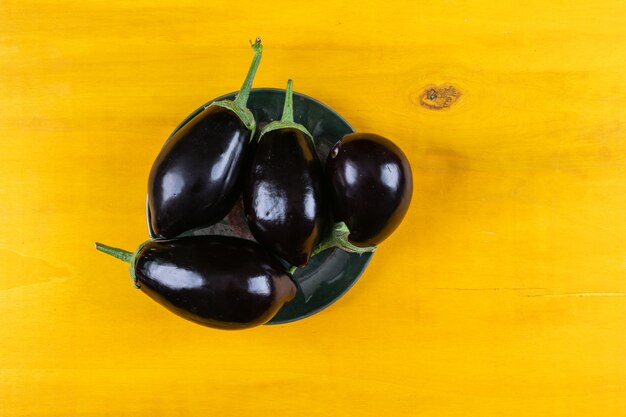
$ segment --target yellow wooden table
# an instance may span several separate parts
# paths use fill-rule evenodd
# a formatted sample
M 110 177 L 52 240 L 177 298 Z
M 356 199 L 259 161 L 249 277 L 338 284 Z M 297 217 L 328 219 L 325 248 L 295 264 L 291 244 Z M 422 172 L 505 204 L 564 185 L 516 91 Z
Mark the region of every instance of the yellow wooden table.
M 626 413 L 626 5 L 625 1 L 405 1 L 382 7 L 378 1 L 291 3 L 183 1 L 59 1 L 4 0 L 0 4 L 0 416 L 6 416 L 549 416 L 618 416 Z M 147 173 L 162 143 L 176 124 L 206 100 L 238 88 L 251 58 L 247 40 L 261 34 L 266 50 L 254 86 L 282 88 L 291 76 L 297 90 L 329 104 L 361 131 L 374 131 L 397 141 L 411 160 L 415 181 L 413 205 L 400 229 L 382 245 L 364 276 L 343 299 L 318 315 L 293 324 L 233 332 L 214 331 L 177 318 L 131 287 L 126 266 L 93 250 L 95 239 L 131 249 L 146 238 L 144 211 Z

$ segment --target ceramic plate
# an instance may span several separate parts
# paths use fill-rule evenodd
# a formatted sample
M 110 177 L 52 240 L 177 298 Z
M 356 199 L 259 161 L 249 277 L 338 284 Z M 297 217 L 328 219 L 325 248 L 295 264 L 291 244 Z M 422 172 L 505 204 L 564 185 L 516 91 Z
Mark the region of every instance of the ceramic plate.
M 307 266 L 296 271 L 294 277 L 298 285 L 297 297 L 282 308 L 268 324 L 280 324 L 299 320 L 319 312 L 334 302 L 347 292 L 363 272 L 372 257 L 371 253 L 360 255 L 347 253 L 335 248 L 321 253 L 312 259 Z M 336 142 L 346 134 L 354 131 L 350 125 L 339 115 L 321 102 L 302 94 L 294 93 L 294 120 L 303 125 L 312 133 L 320 160 L 324 164 L 329 151 Z M 281 89 L 252 89 L 247 106 L 254 115 L 257 122 L 257 134 L 269 122 L 280 119 L 284 100 L 285 91 Z M 232 211 L 219 223 L 210 227 L 196 229 L 185 234 L 198 235 L 215 234 L 236 236 L 254 240 L 247 227 L 244 217 L 241 198 Z M 233 100 L 236 93 L 231 93 L 212 100 L 192 113 L 175 128 L 170 137 L 184 125 L 203 110 L 205 106 L 213 101 L 226 99 Z M 150 213 L 147 209 L 149 235 L 154 238 L 150 225 Z

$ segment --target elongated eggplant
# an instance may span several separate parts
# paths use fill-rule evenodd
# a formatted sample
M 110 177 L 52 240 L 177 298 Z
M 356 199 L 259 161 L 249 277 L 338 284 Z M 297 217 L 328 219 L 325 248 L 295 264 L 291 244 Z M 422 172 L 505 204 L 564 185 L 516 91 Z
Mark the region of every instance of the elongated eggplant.
M 326 199 L 322 166 L 317 157 L 312 137 L 305 127 L 293 121 L 293 102 L 292 81 L 289 79 L 282 118 L 267 125 L 261 133 L 243 194 L 244 209 L 248 225 L 256 240 L 295 266 L 302 266 L 308 263 L 312 250 L 323 234 L 328 221 L 329 209 Z
M 254 117 L 246 106 L 254 76 L 260 62 L 262 51 L 261 40 L 257 39 L 253 46 L 254 58 L 243 86 L 233 101 L 224 100 L 212 103 L 175 133 L 166 143 L 155 160 L 149 176 L 148 195 L 152 229 L 158 237 L 172 238 L 190 229 L 215 223 L 224 217 L 232 208 L 241 192 L 243 167 L 247 161 L 249 144 L 256 127 Z
M 389 140 L 381 136 L 369 133 L 353 133 L 345 136 L 331 149 L 326 165 L 326 173 L 329 179 L 333 202 L 334 214 L 336 219 L 345 223 L 350 232 L 348 239 L 353 244 L 359 246 L 377 245 L 389 236 L 402 221 L 408 209 L 412 195 L 412 174 L 408 160 L 400 148 Z
M 97 249 L 130 263 L 131 276 L 136 287 L 160 304 L 181 317 L 205 326 L 222 329 L 243 329 L 263 324 L 270 320 L 284 304 L 295 297 L 296 286 L 279 261 L 255 242 L 238 238 L 221 236 L 192 236 L 166 240 L 152 240 L 144 243 L 133 253 L 96 243 Z

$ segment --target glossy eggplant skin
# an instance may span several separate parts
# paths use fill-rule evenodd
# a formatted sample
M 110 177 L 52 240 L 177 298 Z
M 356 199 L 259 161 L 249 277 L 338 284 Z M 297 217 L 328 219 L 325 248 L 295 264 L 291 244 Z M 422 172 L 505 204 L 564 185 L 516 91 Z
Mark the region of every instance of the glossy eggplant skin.
M 221 236 L 193 236 L 167 240 L 152 240 L 139 249 L 134 264 L 136 287 L 177 315 L 202 325 L 222 329 L 243 329 L 263 324 L 270 320 L 282 306 L 295 296 L 296 286 L 278 260 L 254 242 L 238 238 Z
M 411 200 L 413 186 L 411 169 L 408 161 L 401 149 L 389 140 L 381 136 L 369 133 L 352 133 L 345 136 L 331 149 L 326 164 L 326 174 L 329 180 L 333 202 L 335 221 L 344 221 L 350 230 L 349 241 L 358 246 L 369 246 L 378 245 L 392 233 L 402 221 L 408 209 Z
M 308 262 L 313 248 L 323 236 L 329 220 L 329 206 L 322 168 L 311 140 L 306 134 L 296 128 L 282 128 L 264 133 L 257 145 L 243 193 L 244 209 L 249 227 L 255 239 L 264 246 L 295 266 L 305 266 Z
M 190 229 L 215 223 L 224 217 L 232 208 L 241 192 L 244 167 L 247 161 L 249 144 L 252 133 L 233 111 L 220 106 L 209 106 L 186 124 L 170 138 L 158 155 L 150 172 L 148 186 L 148 196 L 152 229 L 157 237 L 172 238 Z

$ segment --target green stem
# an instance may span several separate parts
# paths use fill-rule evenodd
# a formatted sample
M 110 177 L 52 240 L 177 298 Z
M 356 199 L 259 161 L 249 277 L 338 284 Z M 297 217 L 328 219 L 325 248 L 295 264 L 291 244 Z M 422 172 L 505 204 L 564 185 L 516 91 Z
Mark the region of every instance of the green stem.
M 374 252 L 377 248 L 377 246 L 372 246 L 360 247 L 353 244 L 348 240 L 350 230 L 344 222 L 339 222 L 334 225 L 330 236 L 318 244 L 312 251 L 311 258 L 324 251 L 333 247 L 337 247 L 344 251 L 361 255 L 365 253 Z M 296 266 L 291 266 L 288 272 L 293 276 L 294 272 L 299 268 Z
M 274 121 L 266 125 L 261 132 L 259 139 L 265 134 L 274 130 L 285 129 L 296 129 L 302 131 L 313 143 L 313 138 L 309 131 L 301 124 L 294 122 L 293 87 L 293 82 L 290 78 L 287 83 L 287 87 L 285 93 L 285 98 L 282 116 L 280 120 Z
M 237 94 L 234 101 L 235 104 L 240 107 L 245 108 L 248 100 L 253 80 L 261 60 L 262 52 L 263 48 L 261 43 L 261 39 L 257 38 L 255 42 L 252 45 L 252 47 L 254 54 L 253 60 L 243 84 L 240 91 Z
M 359 255 L 370 252 L 374 252 L 377 248 L 376 246 L 359 247 L 351 243 L 348 238 L 350 233 L 350 230 L 344 222 L 339 222 L 334 225 L 330 236 L 319 244 L 313 251 L 311 256 L 314 256 L 321 252 L 333 247 L 337 247 L 347 252 L 360 254 Z
M 293 112 L 293 82 L 290 78 L 287 83 L 287 87 L 286 89 L 284 106 L 281 121 L 284 122 L 289 122 L 294 123 Z
M 125 262 L 130 262 L 133 257 L 133 253 L 122 249 L 112 247 L 96 242 L 95 245 L 96 249 L 107 254 L 112 256 Z
M 149 241 L 147 241 L 140 245 L 137 250 L 133 253 L 125 250 L 113 247 L 96 242 L 95 245 L 96 249 L 107 254 L 130 264 L 130 273 L 133 284 L 135 288 L 139 288 L 139 285 L 138 285 L 134 266 L 136 257 L 139 252 Z

